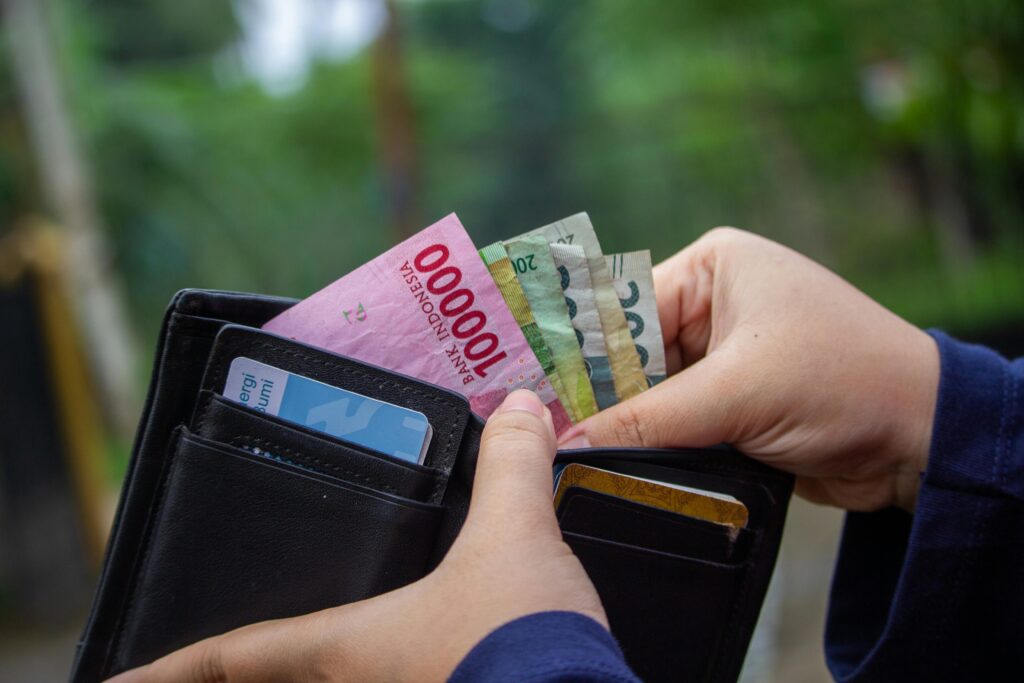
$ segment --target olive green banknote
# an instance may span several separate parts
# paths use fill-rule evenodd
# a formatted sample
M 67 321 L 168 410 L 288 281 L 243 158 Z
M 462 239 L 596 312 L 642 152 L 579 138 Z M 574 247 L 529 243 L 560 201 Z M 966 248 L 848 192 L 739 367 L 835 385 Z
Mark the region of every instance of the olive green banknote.
M 560 378 L 556 370 L 552 354 L 545 341 L 538 326 L 524 292 L 518 280 L 505 248 L 499 241 L 480 250 L 480 254 L 512 314 L 529 344 L 563 406 L 569 407 L 569 402 Z
M 573 421 L 579 421 L 597 412 L 597 404 L 575 331 L 570 320 L 568 308 L 561 284 L 561 277 L 556 269 L 546 236 L 538 234 L 515 237 L 503 243 L 514 270 L 545 343 L 550 351 L 565 394 L 562 402 Z

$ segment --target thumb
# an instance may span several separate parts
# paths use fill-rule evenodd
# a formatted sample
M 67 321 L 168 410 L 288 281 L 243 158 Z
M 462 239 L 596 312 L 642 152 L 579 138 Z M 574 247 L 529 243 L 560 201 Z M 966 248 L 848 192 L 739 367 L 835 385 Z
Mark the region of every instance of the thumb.
M 565 449 L 595 446 L 664 448 L 673 447 L 702 447 L 730 441 L 738 429 L 738 407 L 750 383 L 743 381 L 730 370 L 718 352 L 705 357 L 690 367 L 632 398 L 595 414 L 564 433 L 559 442 L 559 447 Z
M 510 394 L 490 417 L 483 432 L 467 521 L 467 525 L 486 525 L 492 533 L 506 533 L 515 528 L 541 528 L 553 534 L 558 533 L 552 506 L 552 466 L 555 450 L 555 435 L 550 412 L 532 391 L 519 390 Z

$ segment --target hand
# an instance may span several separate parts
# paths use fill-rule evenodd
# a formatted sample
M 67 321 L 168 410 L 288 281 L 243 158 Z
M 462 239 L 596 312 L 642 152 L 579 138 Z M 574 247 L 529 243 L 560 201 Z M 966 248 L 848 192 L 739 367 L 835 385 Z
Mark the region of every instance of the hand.
M 699 447 L 725 442 L 766 463 L 797 474 L 797 492 L 809 500 L 855 510 L 872 510 L 895 504 L 912 511 L 929 450 L 939 374 L 938 348 L 928 335 L 888 311 L 820 265 L 779 244 L 739 230 L 720 227 L 658 266 L 653 272 L 670 373 L 682 371 L 636 397 L 593 416 L 563 435 L 562 446 L 615 445 L 658 447 Z
M 260 623 L 200 642 L 112 680 L 118 683 L 178 681 L 213 682 L 387 680 L 445 680 L 472 647 L 494 629 L 523 615 L 550 610 L 577 611 L 608 625 L 598 597 L 583 568 L 561 537 L 552 506 L 552 467 L 556 442 L 550 413 L 533 393 L 518 390 L 492 415 L 483 433 L 469 513 L 459 536 L 438 568 L 420 581 L 378 597 L 300 617 Z

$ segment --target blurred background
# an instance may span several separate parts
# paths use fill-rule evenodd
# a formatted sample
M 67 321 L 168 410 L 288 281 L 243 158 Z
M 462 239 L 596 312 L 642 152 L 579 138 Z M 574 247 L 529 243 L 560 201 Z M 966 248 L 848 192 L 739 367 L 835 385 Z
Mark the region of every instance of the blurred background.
M 1014 0 L 576 0 L 0 0 L 0 445 L 0 681 L 60 680 L 67 675 L 124 473 L 164 305 L 182 287 L 224 288 L 304 297 L 452 210 L 481 245 L 584 209 L 589 212 L 607 252 L 649 247 L 659 261 L 715 225 L 732 224 L 775 238 L 821 261 L 909 320 L 990 344 L 1011 355 L 1024 353 L 1024 7 Z M 747 667 L 746 680 L 827 681 L 821 646 L 825 601 L 842 515 L 794 501 L 780 564 Z

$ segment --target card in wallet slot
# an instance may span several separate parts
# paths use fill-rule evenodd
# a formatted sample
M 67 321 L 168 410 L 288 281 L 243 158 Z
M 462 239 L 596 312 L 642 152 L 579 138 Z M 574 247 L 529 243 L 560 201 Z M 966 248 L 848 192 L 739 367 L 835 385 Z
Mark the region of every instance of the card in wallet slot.
M 240 356 L 326 384 L 422 413 L 433 427 L 434 435 L 423 462 L 448 473 L 451 469 L 471 416 L 468 405 L 463 398 L 447 390 L 410 378 L 260 330 L 227 324 L 219 333 L 214 343 L 202 382 L 203 389 L 219 393 L 223 389 L 232 362 Z
M 424 502 L 439 502 L 437 493 L 443 488 L 444 475 L 439 471 L 388 456 L 358 445 L 341 441 L 323 433 L 241 405 L 212 392 L 203 391 L 191 423 L 194 433 L 201 437 L 276 459 L 316 472 L 336 477 L 380 491 Z
M 557 477 L 554 497 L 556 509 L 564 492 L 571 486 L 609 494 L 618 498 L 630 500 L 650 506 L 738 528 L 746 527 L 748 519 L 748 509 L 740 500 L 730 495 L 720 493 L 715 489 L 697 489 L 677 483 L 644 478 L 574 462 L 566 465 Z
M 693 557 L 714 562 L 731 563 L 743 561 L 749 549 L 751 533 L 745 529 L 733 530 L 719 524 L 656 508 L 586 489 L 571 487 L 563 495 L 557 514 L 562 531 L 672 554 Z

